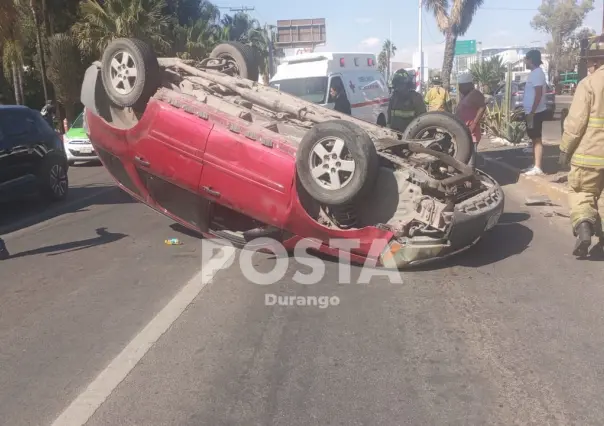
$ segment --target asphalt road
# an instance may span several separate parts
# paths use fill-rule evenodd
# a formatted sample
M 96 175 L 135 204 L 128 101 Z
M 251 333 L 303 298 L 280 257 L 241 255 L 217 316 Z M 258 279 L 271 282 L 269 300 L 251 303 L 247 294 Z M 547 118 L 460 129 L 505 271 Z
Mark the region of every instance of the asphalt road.
M 544 216 L 555 207 L 524 207 L 524 188 L 497 174 L 506 190 L 506 212 L 499 225 L 473 249 L 442 264 L 402 274 L 402 284 L 391 283 L 384 277 L 374 277 L 369 284 L 338 284 L 340 271 L 337 262 L 327 260 L 325 277 L 315 286 L 294 283 L 294 272 L 309 273 L 310 269 L 291 260 L 286 275 L 278 284 L 263 286 L 246 280 L 239 267 L 219 268 L 226 260 L 240 258 L 227 250 L 205 263 L 200 240 L 171 226 L 173 222 L 133 201 L 113 187 L 101 167 L 74 167 L 69 171 L 76 199 L 39 217 L 35 208 L 2 213 L 5 239 L 14 257 L 0 263 L 0 424 L 5 425 L 145 425 L 514 425 L 601 425 L 604 414 L 604 333 L 602 263 L 576 260 L 569 255 L 572 241 L 566 218 Z M 265 294 L 338 297 L 339 305 L 326 307 L 266 306 Z M 270 270 L 275 261 L 268 255 L 256 255 L 253 260 L 259 270 Z M 178 236 L 184 245 L 165 246 L 163 240 Z M 353 283 L 361 270 L 352 266 Z

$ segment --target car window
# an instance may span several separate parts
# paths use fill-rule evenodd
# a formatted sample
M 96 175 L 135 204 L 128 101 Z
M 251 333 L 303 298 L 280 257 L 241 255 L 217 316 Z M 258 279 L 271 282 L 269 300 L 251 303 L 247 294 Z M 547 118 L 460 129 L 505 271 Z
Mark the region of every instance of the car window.
M 73 128 L 80 129 L 84 127 L 83 122 L 83 113 L 82 113 L 75 119 L 71 127 Z
M 326 77 L 315 77 L 305 78 L 287 79 L 275 81 L 270 84 L 273 87 L 279 90 L 292 95 L 313 103 L 320 104 L 324 104 L 327 93 L 328 78 Z

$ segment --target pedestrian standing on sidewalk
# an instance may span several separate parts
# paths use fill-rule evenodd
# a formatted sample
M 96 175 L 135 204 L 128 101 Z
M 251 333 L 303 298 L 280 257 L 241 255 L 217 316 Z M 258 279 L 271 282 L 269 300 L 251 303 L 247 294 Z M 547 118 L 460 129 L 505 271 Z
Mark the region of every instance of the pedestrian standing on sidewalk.
M 471 133 L 473 142 L 473 150 L 469 165 L 474 168 L 476 164 L 476 160 L 478 145 L 481 139 L 481 134 L 480 123 L 486 109 L 485 97 L 480 91 L 475 88 L 471 73 L 467 72 L 458 75 L 458 84 L 461 97 L 460 101 L 457 107 L 456 113 L 457 117 L 467 125 Z
M 542 134 L 543 123 L 547 117 L 546 98 L 547 84 L 545 74 L 541 67 L 542 63 L 540 50 L 530 50 L 525 56 L 525 62 L 526 66 L 530 71 L 525 86 L 523 101 L 523 107 L 525 115 L 526 129 L 527 135 L 531 140 L 534 159 L 534 165 L 525 171 L 525 175 L 543 175 L 542 166 L 543 151 Z
M 599 237 L 599 241 L 591 251 L 591 255 L 601 257 L 604 253 L 604 234 L 597 203 L 604 189 L 604 35 L 593 41 L 585 53 L 589 75 L 580 81 L 577 87 L 567 116 L 564 123 L 564 130 L 560 147 L 560 165 L 572 165 L 568 176 L 569 190 L 570 217 L 574 235 L 577 237 L 573 253 L 577 258 L 588 255 L 593 235 Z

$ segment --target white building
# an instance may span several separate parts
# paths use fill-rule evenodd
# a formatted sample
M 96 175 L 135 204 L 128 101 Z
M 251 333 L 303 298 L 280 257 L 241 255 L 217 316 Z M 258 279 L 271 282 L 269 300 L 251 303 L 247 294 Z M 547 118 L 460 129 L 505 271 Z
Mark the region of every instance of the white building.
M 509 46 L 507 47 L 499 47 L 483 49 L 475 55 L 463 57 L 457 57 L 454 67 L 458 72 L 468 71 L 473 65 L 481 60 L 487 60 L 495 56 L 500 56 L 504 65 L 511 64 L 513 65 L 512 73 L 520 75 L 528 71 L 524 64 L 524 58 L 527 52 L 531 50 L 538 50 L 542 53 L 543 69 L 547 77 L 549 65 L 548 57 L 543 47 L 525 46 Z

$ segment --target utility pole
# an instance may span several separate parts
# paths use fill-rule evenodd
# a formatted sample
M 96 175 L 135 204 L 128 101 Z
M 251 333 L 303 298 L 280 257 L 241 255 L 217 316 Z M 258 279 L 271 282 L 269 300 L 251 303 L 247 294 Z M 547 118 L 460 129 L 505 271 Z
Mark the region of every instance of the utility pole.
M 424 65 L 423 50 L 423 37 L 422 22 L 423 0 L 419 0 L 419 13 L 418 34 L 419 44 L 418 48 L 419 52 L 419 65 L 420 63 L 419 72 L 419 90 L 421 94 L 423 86 Z

